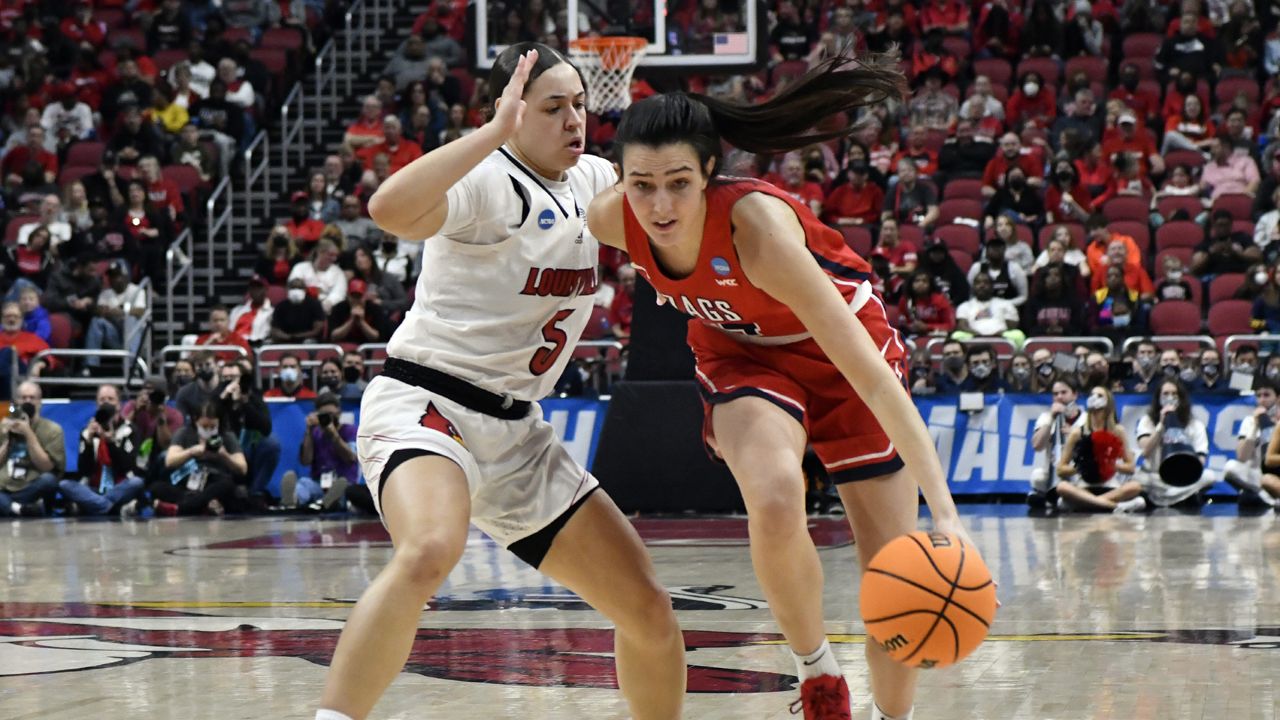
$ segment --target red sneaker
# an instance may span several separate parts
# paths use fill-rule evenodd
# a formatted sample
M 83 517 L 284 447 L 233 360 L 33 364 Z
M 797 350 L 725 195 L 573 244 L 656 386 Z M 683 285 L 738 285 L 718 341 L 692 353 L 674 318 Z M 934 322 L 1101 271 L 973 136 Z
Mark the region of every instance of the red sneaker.
M 178 506 L 175 504 L 162 501 L 157 501 L 155 504 L 155 511 L 157 516 L 173 517 L 178 515 Z
M 792 714 L 798 714 L 803 710 L 804 720 L 852 720 L 849 690 L 845 678 L 832 675 L 825 675 L 805 680 L 801 686 L 801 696 L 790 708 Z

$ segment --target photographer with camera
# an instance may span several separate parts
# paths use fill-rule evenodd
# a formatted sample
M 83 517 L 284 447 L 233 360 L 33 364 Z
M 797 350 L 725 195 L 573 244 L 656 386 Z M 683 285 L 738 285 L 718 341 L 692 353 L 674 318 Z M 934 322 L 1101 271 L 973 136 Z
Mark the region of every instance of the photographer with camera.
M 287 508 L 302 507 L 313 512 L 340 510 L 347 487 L 358 481 L 358 468 L 356 454 L 353 448 L 357 433 L 353 425 L 340 423 L 341 408 L 339 398 L 331 392 L 324 392 L 315 400 L 315 410 L 306 417 L 306 428 L 299 454 L 299 463 L 310 467 L 310 477 L 299 477 L 292 471 L 286 472 L 281 482 L 281 505 Z
M 246 476 L 248 464 L 235 436 L 219 426 L 222 403 L 215 400 L 208 402 L 198 410 L 191 425 L 185 426 L 175 434 L 165 456 L 165 466 L 169 473 L 168 479 L 154 482 L 148 488 L 155 501 L 155 513 L 162 516 L 193 515 L 207 513 L 221 515 L 227 512 L 238 512 L 243 509 L 236 492 L 236 478 Z
M 156 480 L 162 479 L 164 456 L 174 433 L 183 427 L 184 419 L 181 413 L 175 408 L 166 404 L 165 382 L 163 376 L 146 380 L 133 400 L 125 404 L 121 411 L 122 416 L 133 425 L 137 446 L 136 473 L 143 477 L 147 485 Z
M 65 469 L 65 449 L 63 431 L 57 423 L 41 417 L 42 391 L 36 383 L 28 381 L 19 385 L 16 394 L 16 406 L 0 424 L 0 515 L 44 517 L 58 489 L 58 481 Z
M 80 435 L 78 459 L 78 470 L 82 477 L 78 480 L 64 479 L 58 484 L 62 494 L 81 515 L 105 515 L 118 510 L 123 518 L 136 515 L 136 498 L 144 492 L 144 481 L 136 475 L 137 439 L 136 429 L 120 413 L 119 391 L 114 385 L 103 384 L 97 390 L 97 410 Z

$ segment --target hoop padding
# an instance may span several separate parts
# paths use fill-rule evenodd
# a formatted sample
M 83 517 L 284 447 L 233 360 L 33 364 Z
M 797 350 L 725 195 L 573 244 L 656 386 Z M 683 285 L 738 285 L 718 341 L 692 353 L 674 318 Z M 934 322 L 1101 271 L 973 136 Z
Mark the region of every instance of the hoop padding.
M 637 37 L 583 37 L 570 41 L 570 56 L 581 71 L 588 85 L 587 104 L 591 112 L 599 113 L 624 109 L 631 104 L 630 83 L 635 70 L 648 47 L 647 40 Z

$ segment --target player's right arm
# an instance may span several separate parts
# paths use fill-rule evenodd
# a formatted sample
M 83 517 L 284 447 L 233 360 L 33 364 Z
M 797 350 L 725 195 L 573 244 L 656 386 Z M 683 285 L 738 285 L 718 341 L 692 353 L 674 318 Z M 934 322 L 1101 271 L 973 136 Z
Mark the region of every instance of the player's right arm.
M 419 240 L 434 236 L 443 226 L 448 216 L 447 191 L 493 152 L 503 145 L 520 126 L 526 106 L 522 95 L 531 70 L 537 59 L 537 51 L 530 51 L 520 59 L 514 72 L 498 103 L 493 119 L 474 132 L 444 145 L 417 159 L 387 179 L 370 199 L 368 207 L 371 218 L 381 229 L 402 239 Z
M 623 194 L 615 190 L 601 191 L 590 203 L 587 212 L 587 224 L 591 233 L 602 244 L 621 250 L 626 251 L 625 230 L 623 215 Z

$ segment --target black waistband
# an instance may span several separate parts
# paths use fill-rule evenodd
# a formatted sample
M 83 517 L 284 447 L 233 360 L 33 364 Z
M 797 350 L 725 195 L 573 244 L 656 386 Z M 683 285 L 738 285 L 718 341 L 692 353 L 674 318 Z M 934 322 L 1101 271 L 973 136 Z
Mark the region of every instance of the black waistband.
M 501 419 L 516 420 L 524 418 L 528 413 L 531 405 L 529 401 L 516 400 L 508 395 L 498 395 L 447 374 L 400 358 L 388 357 L 383 366 L 382 375 L 438 394 L 474 411 Z

